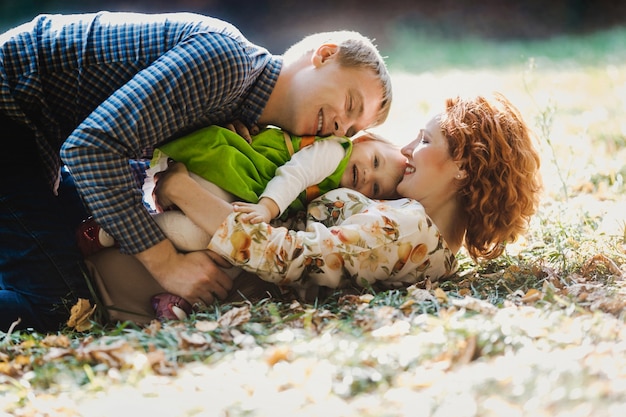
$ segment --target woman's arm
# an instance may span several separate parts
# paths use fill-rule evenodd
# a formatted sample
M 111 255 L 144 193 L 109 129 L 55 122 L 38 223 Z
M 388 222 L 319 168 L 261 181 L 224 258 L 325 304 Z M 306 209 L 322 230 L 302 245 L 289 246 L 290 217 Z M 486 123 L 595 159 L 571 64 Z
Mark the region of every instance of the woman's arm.
M 434 281 L 452 273 L 458 268 L 454 256 L 421 205 L 413 200 L 406 199 L 384 202 L 374 201 L 352 190 L 338 189 L 325 194 L 308 205 L 307 231 L 295 231 L 262 223 L 252 224 L 241 221 L 241 214 L 231 214 L 213 236 L 209 248 L 233 264 L 258 275 L 264 280 L 283 285 L 305 286 L 313 284 L 336 288 L 351 284 L 366 286 L 376 283 L 391 286 L 401 286 L 430 279 Z

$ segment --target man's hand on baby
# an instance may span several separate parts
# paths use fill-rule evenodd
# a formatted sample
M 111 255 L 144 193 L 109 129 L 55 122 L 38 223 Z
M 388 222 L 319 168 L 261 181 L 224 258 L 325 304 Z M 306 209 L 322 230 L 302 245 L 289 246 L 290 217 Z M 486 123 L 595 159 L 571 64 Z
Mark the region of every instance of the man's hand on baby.
M 186 167 L 183 163 L 171 161 L 168 165 L 167 169 L 158 173 L 154 176 L 155 185 L 153 191 L 153 198 L 156 204 L 157 211 L 161 212 L 173 209 L 177 208 L 171 201 L 168 196 L 169 187 L 176 187 L 175 181 L 179 175 L 189 176 L 189 173 Z
M 244 138 L 248 143 L 252 143 L 252 136 L 258 134 L 261 128 L 256 124 L 249 128 L 242 122 L 238 120 L 235 120 L 230 123 L 225 124 L 224 127 L 238 134 Z
M 272 220 L 273 216 L 269 208 L 263 205 L 244 202 L 236 202 L 232 203 L 234 212 L 245 213 L 241 217 L 241 221 L 253 224 L 264 222 L 267 223 Z

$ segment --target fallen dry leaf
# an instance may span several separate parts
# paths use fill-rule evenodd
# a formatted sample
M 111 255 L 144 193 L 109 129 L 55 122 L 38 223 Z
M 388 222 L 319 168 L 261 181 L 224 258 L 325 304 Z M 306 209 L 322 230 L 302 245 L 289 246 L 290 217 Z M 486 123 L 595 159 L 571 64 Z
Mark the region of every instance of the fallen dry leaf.
M 193 348 L 195 349 L 208 347 L 212 341 L 211 335 L 206 335 L 202 333 L 192 332 L 194 333 L 184 332 L 180 333 L 180 345 L 182 349 L 186 349 Z
M 458 299 L 452 298 L 450 303 L 454 306 L 458 308 L 465 308 L 465 309 L 489 315 L 495 314 L 498 310 L 498 308 L 489 302 L 475 298 L 466 296 L 466 297 L 462 299 Z
M 151 349 L 146 355 L 149 364 L 152 370 L 156 373 L 160 375 L 164 375 L 173 376 L 177 374 L 177 369 L 176 364 L 171 362 L 167 360 L 166 355 L 164 350 L 158 349 Z
M 434 301 L 435 297 L 432 295 L 430 291 L 426 289 L 422 289 L 415 286 L 411 286 L 407 289 L 408 291 L 408 295 L 415 299 L 418 302 L 430 301 Z
M 531 288 L 522 296 L 520 300 L 525 303 L 532 303 L 541 299 L 543 296 L 542 292 L 534 288 Z
M 120 340 L 109 344 L 99 343 L 93 343 L 83 344 L 73 351 L 75 357 L 80 361 L 102 363 L 112 368 L 123 368 L 128 366 L 132 366 L 132 358 L 135 351 L 131 344 L 124 340 Z
M 219 325 L 216 321 L 200 320 L 194 324 L 194 327 L 199 331 L 204 332 L 208 332 L 216 330 L 219 326 Z
M 283 361 L 288 362 L 292 354 L 291 347 L 285 345 L 273 347 L 269 349 L 268 354 L 265 360 L 269 366 L 273 366 L 277 363 Z
M 245 323 L 249 321 L 251 317 L 250 309 L 248 305 L 240 307 L 236 307 L 228 311 L 224 314 L 218 319 L 218 323 L 220 327 L 235 327 Z
M 92 328 L 93 324 L 90 319 L 96 308 L 95 304 L 92 308 L 89 300 L 80 298 L 75 305 L 71 308 L 71 312 L 70 317 L 67 322 L 67 326 L 76 330 L 80 332 L 88 330 Z
M 444 304 L 444 303 L 448 303 L 448 297 L 446 293 L 441 288 L 437 288 L 434 290 L 434 294 L 438 302 Z
M 48 334 L 42 341 L 42 345 L 49 347 L 68 348 L 70 345 L 70 339 L 65 335 L 56 335 Z
M 604 265 L 610 273 L 618 277 L 623 278 L 624 274 L 614 261 L 609 258 L 603 254 L 596 254 L 585 262 L 582 269 L 583 274 L 586 275 L 590 274 L 598 264 Z

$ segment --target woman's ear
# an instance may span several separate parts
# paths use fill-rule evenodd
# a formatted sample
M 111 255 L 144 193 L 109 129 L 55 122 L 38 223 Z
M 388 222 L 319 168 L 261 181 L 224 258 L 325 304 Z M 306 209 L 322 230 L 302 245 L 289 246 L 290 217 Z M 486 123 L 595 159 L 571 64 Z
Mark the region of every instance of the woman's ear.
M 459 180 L 465 179 L 467 176 L 468 175 L 466 170 L 463 168 L 465 164 L 464 161 L 458 161 L 457 163 L 456 161 L 457 168 L 457 172 L 455 176 L 456 179 Z
M 338 46 L 334 44 L 323 44 L 314 51 L 312 55 L 311 60 L 314 66 L 318 67 L 325 63 L 328 59 L 332 59 L 338 51 Z

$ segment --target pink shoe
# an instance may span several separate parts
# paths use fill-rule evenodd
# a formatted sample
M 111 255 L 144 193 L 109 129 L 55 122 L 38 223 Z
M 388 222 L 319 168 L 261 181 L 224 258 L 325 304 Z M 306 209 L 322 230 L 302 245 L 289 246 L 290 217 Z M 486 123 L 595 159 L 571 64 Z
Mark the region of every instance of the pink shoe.
M 151 299 L 152 306 L 155 312 L 156 318 L 160 320 L 185 320 L 192 311 L 192 306 L 185 300 L 181 297 L 168 293 L 162 293 L 154 296 Z
M 79 226 L 76 232 L 76 239 L 79 248 L 84 257 L 91 255 L 105 248 L 107 246 L 102 245 L 99 237 L 101 228 L 91 216 L 88 219 L 83 221 Z

